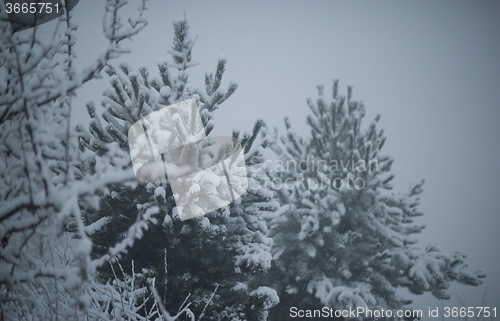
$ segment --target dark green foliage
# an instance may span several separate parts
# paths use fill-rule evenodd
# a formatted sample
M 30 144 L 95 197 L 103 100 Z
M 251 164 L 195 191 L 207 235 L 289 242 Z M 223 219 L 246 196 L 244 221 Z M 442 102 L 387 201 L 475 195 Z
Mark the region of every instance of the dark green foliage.
M 190 309 L 199 317 L 204 309 L 203 320 L 265 320 L 269 309 L 277 302 L 274 290 L 260 287 L 257 277 L 265 273 L 271 266 L 271 240 L 266 236 L 267 226 L 262 217 L 262 213 L 276 210 L 276 204 L 271 202 L 272 193 L 259 188 L 258 183 L 262 178 L 253 170 L 251 176 L 247 193 L 229 206 L 200 217 L 181 221 L 176 211 L 173 194 L 168 184 L 151 184 L 139 183 L 133 186 L 115 186 L 110 194 L 102 196 L 99 210 L 86 209 L 85 218 L 88 225 L 104 219 L 105 225 L 91 234 L 94 245 L 94 256 L 102 255 L 111 245 L 126 237 L 129 226 L 147 209 L 157 208 L 156 224 L 151 224 L 140 240 L 136 241 L 127 254 L 117 258 L 124 269 L 130 268 L 133 260 L 136 271 L 142 271 L 146 277 L 155 277 L 155 286 L 168 311 L 176 311 L 189 302 Z M 192 44 L 188 32 L 189 28 L 186 21 L 174 22 L 173 64 L 161 61 L 158 65 L 159 76 L 151 76 L 147 68 L 141 68 L 138 72 L 126 64 L 110 68 L 108 72 L 112 89 L 106 90 L 104 94 L 102 119 L 98 116 L 93 105 L 88 105 L 89 115 L 93 118 L 88 132 L 79 125 L 81 147 L 100 154 L 117 141 L 121 149 L 128 150 L 128 129 L 143 116 L 171 104 L 191 98 L 196 98 L 206 134 L 210 133 L 214 125 L 213 113 L 237 88 L 236 83 L 230 83 L 227 90 L 221 87 L 226 60 L 219 60 L 214 77 L 207 75 L 205 90 L 195 90 L 190 87 L 187 71 L 190 67 Z M 245 154 L 249 166 L 257 164 L 262 160 L 261 150 L 266 144 L 254 142 L 263 125 L 262 121 L 257 121 L 252 133 L 244 135 L 234 134 L 240 141 Z M 112 269 L 106 266 L 99 271 L 102 282 L 115 278 Z

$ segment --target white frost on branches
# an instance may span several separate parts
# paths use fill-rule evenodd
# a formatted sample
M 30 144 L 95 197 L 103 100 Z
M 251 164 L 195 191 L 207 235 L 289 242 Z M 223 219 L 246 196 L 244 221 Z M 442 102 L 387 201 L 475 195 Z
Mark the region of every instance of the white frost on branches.
M 71 22 L 71 11 L 62 16 L 49 41 L 43 41 L 38 32 L 38 27 L 13 34 L 8 21 L 0 21 L 0 105 L 0 235 L 0 320 L 74 320 L 83 319 L 116 320 L 175 319 L 161 310 L 155 301 L 147 312 L 138 313 L 150 298 L 145 297 L 146 288 L 137 286 L 134 282 L 136 275 L 124 276 L 124 280 L 103 284 L 95 281 L 96 268 L 110 261 L 140 237 L 158 209 L 150 208 L 140 213 L 125 239 L 110 249 L 105 256 L 95 259 L 91 258 L 92 243 L 87 235 L 106 224 L 104 220 L 93 226 L 84 226 L 81 214 L 82 207 L 99 208 L 99 196 L 109 193 L 108 186 L 118 183 L 134 184 L 133 173 L 125 170 L 130 162 L 128 155 L 116 143 L 108 145 L 106 151 L 97 157 L 92 152 L 78 148 L 77 136 L 70 127 L 72 97 L 84 83 L 97 77 L 109 61 L 127 52 L 120 44 L 122 40 L 133 37 L 148 24 L 143 17 L 145 2 L 140 7 L 138 17 L 124 22 L 118 11 L 128 3 L 122 0 L 107 0 L 102 29 L 109 43 L 105 51 L 95 59 L 94 63 L 79 72 L 73 66 L 76 25 Z M 181 312 L 190 314 L 187 308 Z

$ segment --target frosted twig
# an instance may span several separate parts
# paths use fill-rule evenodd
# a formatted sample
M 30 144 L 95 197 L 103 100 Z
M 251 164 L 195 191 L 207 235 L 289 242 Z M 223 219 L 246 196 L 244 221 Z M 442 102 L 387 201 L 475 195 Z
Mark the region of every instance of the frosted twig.
M 205 311 L 208 306 L 212 300 L 219 286 L 219 284 L 216 284 L 216 287 L 211 296 L 207 302 L 199 317 L 198 321 L 199 321 L 203 318 L 204 314 Z

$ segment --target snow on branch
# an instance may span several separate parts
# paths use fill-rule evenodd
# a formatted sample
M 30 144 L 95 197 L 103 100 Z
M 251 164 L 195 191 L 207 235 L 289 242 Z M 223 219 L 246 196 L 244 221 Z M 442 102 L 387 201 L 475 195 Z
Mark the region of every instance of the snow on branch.
M 97 282 L 95 269 L 127 250 L 154 219 L 158 209 L 153 207 L 143 209 L 124 240 L 109 249 L 107 254 L 99 258 L 91 258 L 92 246 L 89 236 L 107 223 L 104 219 L 93 225 L 85 226 L 82 208 L 99 208 L 99 196 L 110 194 L 110 187 L 116 184 L 135 185 L 133 173 L 129 170 L 130 156 L 115 143 L 110 144 L 98 155 L 80 148 L 77 138 L 79 134 L 69 127 L 73 95 L 84 83 L 97 77 L 109 61 L 129 51 L 121 45 L 123 40 L 132 38 L 145 27 L 147 22 L 143 15 L 146 7 L 143 0 L 137 17 L 124 20 L 120 11 L 128 2 L 121 0 L 107 0 L 104 11 L 103 32 L 110 43 L 91 65 L 79 72 L 74 67 L 76 28 L 69 11 L 61 17 L 50 39 L 42 38 L 37 27 L 13 34 L 7 20 L 0 21 L 0 73 L 4 79 L 0 84 L 0 204 L 0 309 L 4 319 L 39 320 L 97 319 L 104 320 L 148 320 L 163 317 L 155 309 L 145 312 L 148 290 L 134 285 L 136 274 L 123 277 L 124 281 L 104 284 Z

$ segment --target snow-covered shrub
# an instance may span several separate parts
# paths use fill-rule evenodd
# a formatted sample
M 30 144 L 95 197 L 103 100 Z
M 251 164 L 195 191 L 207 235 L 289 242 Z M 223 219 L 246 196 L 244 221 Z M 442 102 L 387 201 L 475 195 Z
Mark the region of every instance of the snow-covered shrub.
M 127 2 L 122 0 L 107 0 L 105 6 L 103 29 L 109 44 L 102 54 L 95 58 L 95 62 L 80 72 L 74 66 L 76 25 L 72 22 L 71 11 L 64 13 L 51 38 L 42 37 L 37 27 L 12 34 L 8 20 L 0 21 L 0 193 L 0 319 L 5 320 L 112 320 L 123 320 L 125 315 L 131 320 L 144 320 L 142 316 L 133 314 L 139 307 L 136 298 L 144 290 L 133 288 L 133 282 L 126 278 L 124 284 L 100 284 L 95 281 L 96 269 L 112 260 L 140 237 L 159 208 L 146 208 L 130 227 L 126 238 L 111 246 L 100 257 L 91 257 L 92 247 L 82 216 L 82 208 L 99 208 L 99 198 L 109 193 L 110 184 L 123 184 L 134 185 L 134 176 L 124 169 L 128 164 L 126 151 L 121 150 L 117 143 L 111 144 L 98 156 L 79 147 L 76 133 L 70 127 L 72 98 L 82 85 L 98 76 L 110 60 L 128 51 L 121 46 L 121 41 L 132 37 L 145 27 L 146 21 L 142 16 L 145 6 L 142 2 L 137 16 L 124 20 L 119 11 Z M 163 312 L 154 314 L 157 318 L 170 317 Z

